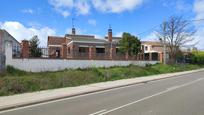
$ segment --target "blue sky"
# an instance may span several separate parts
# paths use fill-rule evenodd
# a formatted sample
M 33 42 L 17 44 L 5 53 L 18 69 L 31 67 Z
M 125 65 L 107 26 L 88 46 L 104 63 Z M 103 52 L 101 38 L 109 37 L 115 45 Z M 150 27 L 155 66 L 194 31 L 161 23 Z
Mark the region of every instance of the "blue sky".
M 5 29 L 18 40 L 26 39 L 30 39 L 34 34 L 38 35 L 42 46 L 46 46 L 47 38 L 48 35 L 59 35 L 64 36 L 64 34 L 69 33 L 72 26 L 72 18 L 75 18 L 75 26 L 77 29 L 77 33 L 82 34 L 92 34 L 97 36 L 101 38 L 107 34 L 107 30 L 110 23 L 113 29 L 113 34 L 116 36 L 120 36 L 122 32 L 129 32 L 139 37 L 143 40 L 155 40 L 156 38 L 153 33 L 156 28 L 149 31 L 146 31 L 157 25 L 161 23 L 170 16 L 175 15 L 181 15 L 185 18 L 190 20 L 204 18 L 204 0 L 138 0 L 2 0 L 0 10 L 0 28 Z M 204 41 L 202 37 L 204 34 L 204 30 L 203 22 L 193 24 L 198 31 L 195 36 L 198 41 L 201 43 L 197 45 L 200 49 L 204 49 Z

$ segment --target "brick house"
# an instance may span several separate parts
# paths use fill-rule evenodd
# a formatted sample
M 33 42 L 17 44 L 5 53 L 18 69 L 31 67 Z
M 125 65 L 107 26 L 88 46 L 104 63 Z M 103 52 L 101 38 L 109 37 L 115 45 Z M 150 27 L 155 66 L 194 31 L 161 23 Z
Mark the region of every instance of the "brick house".
M 117 44 L 121 38 L 122 37 L 113 37 L 112 34 L 112 30 L 110 27 L 108 30 L 108 36 L 104 38 L 106 39 L 99 39 L 94 37 L 96 36 L 84 35 L 77 35 L 75 31 L 75 28 L 72 28 L 72 34 L 67 34 L 63 37 L 55 36 L 48 36 L 48 46 L 47 46 L 49 50 L 48 53 L 50 58 L 58 58 L 79 59 L 100 59 L 121 60 L 130 59 L 139 60 L 158 60 L 162 61 L 162 51 L 163 47 L 161 43 L 159 42 L 152 42 L 142 41 L 142 52 L 136 57 L 129 57 L 127 58 L 124 54 L 120 54 L 118 48 L 119 48 Z
M 141 43 L 143 50 L 144 48 L 144 60 L 160 60 L 160 62 L 163 62 L 163 44 L 161 42 L 153 41 L 142 41 L 142 45 Z M 168 57 L 168 48 L 167 50 L 167 59 Z
M 63 37 L 53 36 L 48 36 L 48 41 L 49 57 L 54 58 L 62 58 L 81 59 L 122 59 L 126 58 L 122 55 L 118 53 L 117 40 L 119 40 L 119 38 L 117 37 L 113 37 L 112 34 L 112 28 L 108 29 L 108 37 L 105 37 L 108 39 L 99 39 L 94 37 L 96 36 L 84 35 L 76 35 L 75 28 L 72 28 L 72 34 L 67 34 Z

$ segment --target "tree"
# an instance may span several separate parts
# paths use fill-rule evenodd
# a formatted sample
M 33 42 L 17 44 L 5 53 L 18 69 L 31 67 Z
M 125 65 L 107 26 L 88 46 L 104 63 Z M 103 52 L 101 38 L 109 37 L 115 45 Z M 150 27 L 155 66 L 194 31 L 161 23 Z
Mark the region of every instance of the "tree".
M 190 26 L 190 22 L 186 20 L 185 20 L 180 16 L 181 17 L 175 16 L 171 16 L 168 21 L 161 24 L 160 28 L 157 35 L 158 35 L 160 41 L 166 45 L 168 50 L 167 50 L 169 54 L 169 63 L 175 63 L 176 61 L 177 55 L 179 51 L 180 51 L 182 47 L 192 46 L 196 45 L 195 44 L 193 36 L 195 32 L 194 32 Z
M 119 42 L 119 51 L 124 54 L 126 55 L 126 59 L 128 59 L 128 55 L 129 56 L 137 55 L 141 50 L 141 44 L 140 40 L 136 37 L 132 35 L 129 33 L 123 33 L 122 38 Z
M 40 42 L 38 38 L 38 36 L 34 36 L 29 40 L 30 48 L 30 53 L 31 57 L 41 57 L 42 53 L 40 48 L 39 47 Z

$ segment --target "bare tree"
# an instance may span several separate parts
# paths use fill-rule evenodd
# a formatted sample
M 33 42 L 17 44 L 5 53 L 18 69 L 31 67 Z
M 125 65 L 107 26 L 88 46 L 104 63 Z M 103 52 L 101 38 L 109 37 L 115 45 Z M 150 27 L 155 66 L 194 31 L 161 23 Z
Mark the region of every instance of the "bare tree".
M 175 63 L 176 61 L 177 54 L 179 53 L 182 47 L 193 46 L 195 45 L 195 38 L 193 36 L 195 32 L 193 30 L 190 26 L 190 22 L 186 20 L 185 20 L 180 16 L 181 17 L 173 16 L 171 17 L 170 17 L 168 21 L 167 21 L 162 24 L 161 25 L 159 31 L 157 33 L 158 38 L 159 36 L 159 40 L 167 46 L 167 50 L 169 55 L 169 63 Z

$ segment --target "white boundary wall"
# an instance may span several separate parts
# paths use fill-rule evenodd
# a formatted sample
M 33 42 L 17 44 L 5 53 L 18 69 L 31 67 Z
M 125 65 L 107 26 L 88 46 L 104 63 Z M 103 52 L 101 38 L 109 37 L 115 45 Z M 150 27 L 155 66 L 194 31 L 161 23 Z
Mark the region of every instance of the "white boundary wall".
M 51 71 L 55 71 L 67 69 L 87 68 L 94 67 L 102 67 L 121 66 L 127 66 L 131 64 L 137 65 L 140 66 L 144 66 L 147 64 L 155 64 L 159 62 L 157 61 L 121 61 L 103 60 L 76 60 L 50 59 L 12 59 L 12 47 L 10 43 L 8 43 L 7 42 L 5 51 L 6 57 L 6 65 L 10 65 L 21 70 L 32 72 L 40 72 Z

